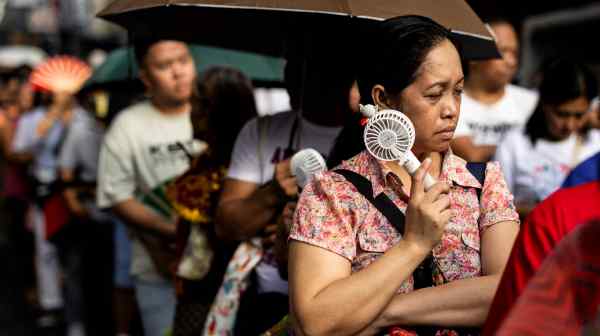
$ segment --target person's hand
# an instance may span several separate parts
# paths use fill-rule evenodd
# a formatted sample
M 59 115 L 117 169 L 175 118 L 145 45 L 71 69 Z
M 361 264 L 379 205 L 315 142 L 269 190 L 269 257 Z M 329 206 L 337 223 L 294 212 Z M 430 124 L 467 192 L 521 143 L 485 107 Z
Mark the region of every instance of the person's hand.
M 160 233 L 167 238 L 174 238 L 176 235 L 176 231 L 178 218 L 176 216 L 172 216 L 172 218 L 168 220 L 162 219 L 162 217 L 156 225 L 156 230 Z
M 411 196 L 407 207 L 404 238 L 407 242 L 412 243 L 421 250 L 429 252 L 438 243 L 441 238 L 446 226 L 453 214 L 450 208 L 450 201 L 447 194 L 450 188 L 448 184 L 440 182 L 437 183 L 427 191 L 424 190 L 424 178 L 431 165 L 431 159 L 426 159 L 421 166 L 412 177 Z
M 267 248 L 271 247 L 275 244 L 278 225 L 276 224 L 268 224 L 264 229 L 262 233 L 262 242 L 264 247 Z
M 298 188 L 296 178 L 292 174 L 290 166 L 290 160 L 288 159 L 276 164 L 275 169 L 275 181 L 280 189 L 284 192 L 286 196 L 291 197 L 296 197 L 298 194 Z

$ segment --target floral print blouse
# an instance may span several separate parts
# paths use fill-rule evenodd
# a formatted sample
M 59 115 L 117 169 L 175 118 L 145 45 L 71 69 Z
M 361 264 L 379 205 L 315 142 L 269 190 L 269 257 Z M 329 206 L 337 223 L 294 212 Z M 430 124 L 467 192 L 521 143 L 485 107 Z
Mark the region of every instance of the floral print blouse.
M 389 223 L 387 219 L 342 176 L 332 171 L 320 174 L 304 189 L 297 206 L 290 238 L 326 249 L 351 261 L 353 273 L 362 270 L 402 239 L 402 235 Z M 452 209 L 457 213 L 448 224 L 440 242 L 432 251 L 438 267 L 433 271 L 436 285 L 481 275 L 481 257 L 480 252 L 481 236 L 489 227 L 504 221 L 519 221 L 512 196 L 507 187 L 498 162 L 487 163 L 485 182 L 483 186 L 467 170 L 466 161 L 455 155 L 449 150 L 444 156 L 439 180 L 451 184 L 449 195 Z M 371 180 L 374 197 L 383 191 L 402 212 L 406 211 L 409 195 L 403 190 L 399 177 L 365 151 L 343 163 L 337 168 L 351 170 Z M 413 280 L 410 276 L 399 289 L 400 294 L 413 291 Z

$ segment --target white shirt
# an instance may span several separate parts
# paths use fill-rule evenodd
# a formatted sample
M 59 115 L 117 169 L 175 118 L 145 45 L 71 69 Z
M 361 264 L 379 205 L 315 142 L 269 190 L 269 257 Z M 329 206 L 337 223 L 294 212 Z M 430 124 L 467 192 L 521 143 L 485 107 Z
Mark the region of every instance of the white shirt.
M 262 143 L 259 147 L 258 118 L 251 119 L 242 129 L 238 135 L 234 148 L 228 173 L 229 178 L 260 184 L 270 181 L 273 177 L 275 164 L 283 160 L 283 152 L 288 147 L 292 126 L 297 115 L 292 112 L 283 112 L 262 119 L 264 133 L 262 137 Z M 342 127 L 327 127 L 316 125 L 302 118 L 298 125 L 297 131 L 292 143 L 295 150 L 313 148 L 326 157 L 331 149 L 334 141 Z
M 236 140 L 228 173 L 228 178 L 254 183 L 260 185 L 273 179 L 275 164 L 283 160 L 284 150 L 288 147 L 292 126 L 297 115 L 292 112 L 285 112 L 261 119 L 261 125 L 262 135 L 259 135 L 257 118 L 250 120 L 240 132 Z M 333 145 L 335 139 L 341 130 L 341 127 L 325 127 L 313 124 L 301 118 L 293 143 L 293 149 L 298 150 L 312 147 L 326 157 Z M 258 289 L 259 293 L 276 292 L 287 294 L 288 288 L 287 282 L 280 277 L 271 254 L 267 253 L 262 262 L 257 266 L 256 270 L 258 281 Z
M 183 145 L 191 154 L 197 153 L 205 147 L 192 140 L 192 127 L 189 112 L 175 115 L 167 115 L 160 112 L 149 102 L 143 102 L 132 106 L 121 112 L 113 122 L 104 139 L 100 153 L 98 173 L 97 205 L 102 208 L 109 207 L 128 199 L 138 197 L 163 183 L 184 173 L 189 168 L 189 161 L 185 152 L 179 144 Z M 135 237 L 132 241 L 132 258 L 131 273 L 151 281 L 160 279 L 148 254 L 142 244 Z
M 76 178 L 82 181 L 89 182 L 95 182 L 97 177 L 99 153 L 104 135 L 104 130 L 100 124 L 94 118 L 88 117 L 85 122 L 69 129 L 61 148 L 58 160 L 58 167 L 75 171 L 80 174 Z
M 536 92 L 513 85 L 508 84 L 506 88 L 504 96 L 497 102 L 491 105 L 482 104 L 469 96 L 465 93 L 462 97 L 460 116 L 454 137 L 471 137 L 474 145 L 498 145 L 505 134 L 513 128 L 524 125 L 536 107 L 538 96 Z
M 500 162 L 508 186 L 515 196 L 515 201 L 528 203 L 541 201 L 558 189 L 572 168 L 583 161 L 600 151 L 600 130 L 591 130 L 577 151 L 577 136 L 573 135 L 564 140 L 555 142 L 542 139 L 538 139 L 534 147 L 528 136 L 524 134 L 523 129 L 519 128 L 512 131 L 508 134 L 498 147 L 494 159 Z

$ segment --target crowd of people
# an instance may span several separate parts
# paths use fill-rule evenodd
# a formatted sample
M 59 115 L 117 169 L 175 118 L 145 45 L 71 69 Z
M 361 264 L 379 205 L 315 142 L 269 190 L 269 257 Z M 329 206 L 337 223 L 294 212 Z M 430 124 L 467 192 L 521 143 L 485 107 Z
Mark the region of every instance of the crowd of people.
M 259 117 L 252 80 L 234 67 L 214 66 L 200 73 L 185 42 L 163 39 L 132 40 L 141 85 L 128 81 L 85 86 L 77 92 L 42 90 L 30 83 L 31 64 L 1 69 L 0 128 L 2 190 L 0 223 L 10 240 L 23 282 L 22 295 L 40 335 L 143 335 L 147 336 L 228 335 L 493 335 L 502 332 L 504 319 L 515 324 L 512 310 L 546 258 L 572 230 L 582 239 L 577 227 L 600 217 L 600 120 L 597 79 L 585 64 L 564 58 L 548 60 L 540 70 L 539 86 L 529 89 L 514 84 L 519 62 L 519 39 L 513 24 L 501 18 L 489 19 L 501 59 L 469 61 L 448 29 L 425 17 L 405 16 L 382 21 L 373 40 L 379 52 L 356 55 L 350 40 L 338 32 L 325 32 L 306 49 L 286 53 L 285 84 L 292 109 Z M 364 148 L 363 131 L 368 118 L 362 115 L 365 106 L 402 111 L 415 125 L 416 136 L 412 151 L 422 164 L 413 176 L 398 163 L 378 161 Z M 324 156 L 331 170 L 318 174 L 302 189 L 289 165 L 294 153 L 312 147 Z M 594 307 L 582 318 L 572 317 L 571 332 L 596 319 Z M 438 182 L 425 187 L 426 174 Z

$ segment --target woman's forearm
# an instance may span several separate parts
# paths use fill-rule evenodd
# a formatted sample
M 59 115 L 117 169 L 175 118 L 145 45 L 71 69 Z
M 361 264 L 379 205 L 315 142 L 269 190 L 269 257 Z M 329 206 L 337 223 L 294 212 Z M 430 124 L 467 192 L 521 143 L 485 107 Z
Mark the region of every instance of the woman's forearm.
M 422 289 L 406 294 L 397 295 L 389 304 L 376 323 L 377 328 L 397 325 L 404 326 L 431 325 L 446 327 L 479 327 L 484 323 L 501 275 L 491 275 L 455 281 L 441 286 Z
M 348 277 L 334 281 L 328 286 L 318 291 L 307 288 L 300 289 L 316 292 L 312 297 L 301 297 L 295 293 L 299 286 L 291 282 L 293 307 L 301 334 L 306 335 L 353 335 L 370 325 L 390 302 L 403 282 L 413 271 L 428 253 L 421 249 L 412 247 L 402 240 L 398 245 L 368 267 Z M 290 269 L 291 279 L 300 280 L 299 283 L 307 283 L 294 274 L 299 265 L 292 265 Z M 291 248 L 290 260 L 299 260 L 294 257 L 294 248 Z

